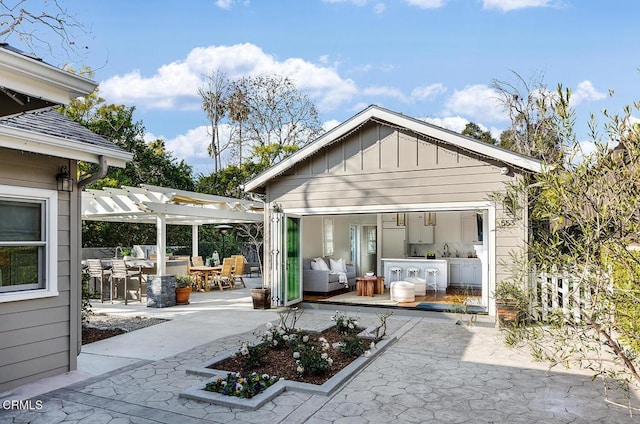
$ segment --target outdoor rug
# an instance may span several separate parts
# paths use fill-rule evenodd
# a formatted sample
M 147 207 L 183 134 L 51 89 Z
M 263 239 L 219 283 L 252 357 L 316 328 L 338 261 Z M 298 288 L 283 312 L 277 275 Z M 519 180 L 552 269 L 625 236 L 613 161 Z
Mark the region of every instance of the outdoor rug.
M 433 303 L 423 302 L 416 305 L 416 309 L 424 310 L 428 311 L 445 312 L 449 312 L 460 313 L 464 312 L 461 305 L 457 305 L 442 303 Z M 485 307 L 474 305 L 466 305 L 466 313 L 485 313 L 486 311 Z

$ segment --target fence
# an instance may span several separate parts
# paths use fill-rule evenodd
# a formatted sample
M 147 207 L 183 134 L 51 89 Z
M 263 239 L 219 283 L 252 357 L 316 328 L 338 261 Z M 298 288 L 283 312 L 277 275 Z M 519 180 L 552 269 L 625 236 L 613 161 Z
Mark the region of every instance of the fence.
M 531 282 L 533 302 L 533 306 L 531 312 L 534 319 L 542 321 L 547 321 L 549 314 L 553 311 L 561 310 L 563 315 L 568 318 L 572 316 L 575 321 L 581 321 L 581 310 L 589 310 L 591 307 L 591 294 L 589 286 L 582 283 L 582 279 L 568 273 L 554 270 L 551 272 L 543 272 L 533 271 L 531 277 Z

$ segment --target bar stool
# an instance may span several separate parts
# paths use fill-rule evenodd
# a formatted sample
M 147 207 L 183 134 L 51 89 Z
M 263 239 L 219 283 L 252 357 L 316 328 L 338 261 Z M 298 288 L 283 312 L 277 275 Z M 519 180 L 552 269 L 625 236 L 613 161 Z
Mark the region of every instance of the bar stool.
M 409 267 L 406 269 L 407 277 L 419 277 L 420 275 L 420 269 L 416 267 Z
M 390 268 L 389 269 L 389 286 L 394 281 L 400 281 L 402 278 L 402 273 L 403 269 L 400 267 L 392 267 Z
M 438 290 L 438 278 L 439 270 L 436 268 L 426 268 L 425 271 L 425 279 L 427 283 L 427 289 L 428 289 L 433 286 L 433 290 L 436 291 Z M 430 276 L 432 277 L 430 281 Z

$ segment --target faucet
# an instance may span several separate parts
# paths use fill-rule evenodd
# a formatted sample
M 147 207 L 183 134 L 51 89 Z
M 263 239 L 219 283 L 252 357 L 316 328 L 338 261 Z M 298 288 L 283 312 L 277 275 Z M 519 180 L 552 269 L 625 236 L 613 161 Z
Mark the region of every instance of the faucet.
M 442 256 L 444 257 L 448 257 L 450 256 L 449 247 L 447 243 L 445 243 L 443 247 L 443 252 Z
M 117 246 L 115 250 L 115 254 L 114 258 L 117 259 L 118 257 L 118 252 L 119 250 L 122 255 L 123 248 L 121 246 Z

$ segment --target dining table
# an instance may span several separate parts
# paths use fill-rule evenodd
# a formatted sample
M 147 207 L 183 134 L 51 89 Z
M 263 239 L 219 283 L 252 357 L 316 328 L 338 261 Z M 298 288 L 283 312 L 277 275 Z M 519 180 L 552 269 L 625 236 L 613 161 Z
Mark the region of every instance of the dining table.
M 208 291 L 210 290 L 216 275 L 219 274 L 222 269 L 222 265 L 216 266 L 208 266 L 191 266 L 189 270 L 189 274 L 195 279 L 199 291 Z M 221 291 L 223 286 L 219 285 Z

